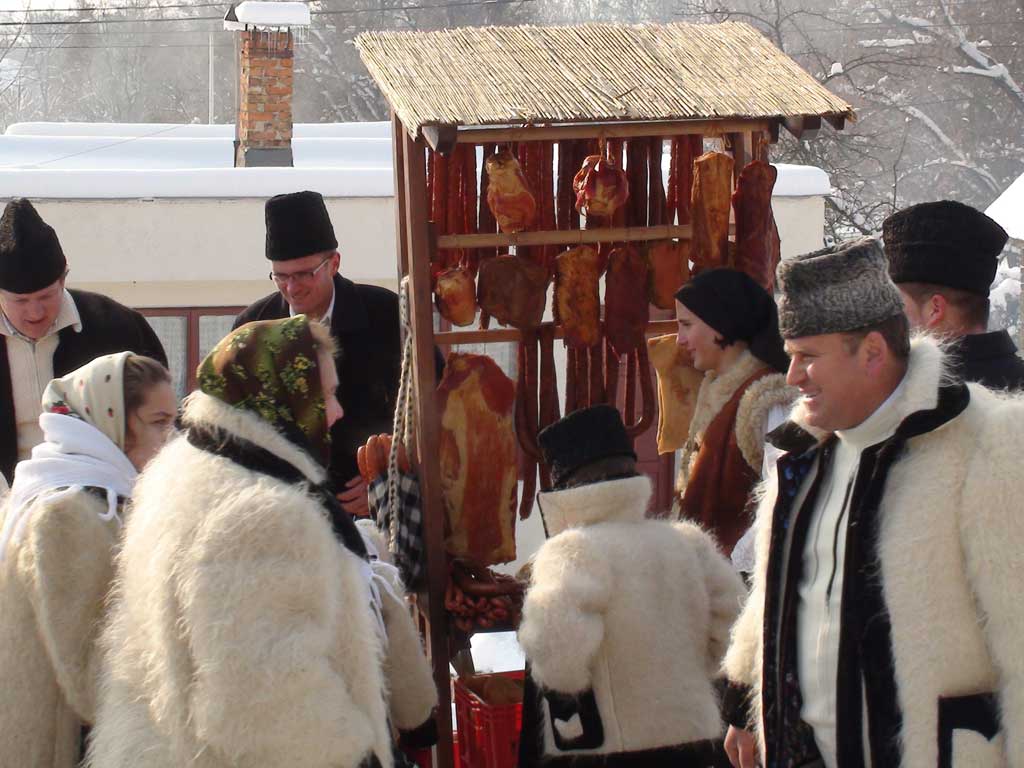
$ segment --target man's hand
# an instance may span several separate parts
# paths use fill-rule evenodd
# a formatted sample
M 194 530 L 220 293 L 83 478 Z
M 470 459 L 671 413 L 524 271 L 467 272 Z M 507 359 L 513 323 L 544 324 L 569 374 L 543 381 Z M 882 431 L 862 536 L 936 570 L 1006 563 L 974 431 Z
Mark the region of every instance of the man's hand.
M 368 488 L 363 478 L 357 475 L 346 483 L 345 490 L 337 494 L 337 498 L 344 510 L 354 517 L 368 517 L 370 513 L 368 503 Z
M 756 768 L 757 762 L 757 748 L 755 736 L 748 731 L 729 726 L 724 745 L 726 753 L 731 763 L 734 768 Z

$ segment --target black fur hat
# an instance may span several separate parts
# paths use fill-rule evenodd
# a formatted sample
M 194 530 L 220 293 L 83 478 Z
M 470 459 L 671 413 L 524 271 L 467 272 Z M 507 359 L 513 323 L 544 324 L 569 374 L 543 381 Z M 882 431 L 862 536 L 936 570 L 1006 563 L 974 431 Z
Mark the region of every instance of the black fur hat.
M 19 294 L 33 293 L 43 289 L 60 279 L 66 273 L 67 263 L 55 230 L 45 223 L 29 200 L 22 198 L 8 202 L 0 219 L 0 289 Z
M 895 283 L 929 283 L 966 291 L 987 297 L 997 269 L 999 256 L 1009 237 L 1002 227 L 988 216 L 970 206 L 950 200 L 912 205 L 893 214 L 883 222 L 883 239 L 891 277 Z
M 608 405 L 597 405 L 572 413 L 547 427 L 539 433 L 538 439 L 545 463 L 550 467 L 553 489 L 564 488 L 574 472 L 590 464 L 607 458 L 624 457 L 636 459 L 636 455 L 618 410 Z
M 266 257 L 273 261 L 288 261 L 335 249 L 339 245 L 322 195 L 311 190 L 274 196 L 265 204 L 266 236 Z

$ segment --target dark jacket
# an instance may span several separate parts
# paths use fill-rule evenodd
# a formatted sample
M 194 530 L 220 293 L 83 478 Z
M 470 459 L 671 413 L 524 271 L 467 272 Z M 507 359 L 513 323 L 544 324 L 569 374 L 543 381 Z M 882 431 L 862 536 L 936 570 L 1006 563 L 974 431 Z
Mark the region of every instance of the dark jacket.
M 992 389 L 1017 390 L 1024 388 L 1024 361 L 1017 354 L 1017 349 L 1006 329 L 987 333 L 967 335 L 959 338 L 951 345 L 950 354 L 959 361 L 957 371 L 965 381 L 980 383 Z
M 346 415 L 332 428 L 332 451 L 329 477 L 337 491 L 358 474 L 356 451 L 372 434 L 391 433 L 401 369 L 401 347 L 398 297 L 394 292 L 377 286 L 357 284 L 337 274 L 334 278 L 335 300 L 330 330 L 340 346 L 337 367 L 339 383 L 338 397 Z M 281 294 L 276 292 L 248 306 L 235 320 L 235 328 L 252 321 L 284 318 L 289 316 L 289 306 Z
M 160 341 L 153 329 L 141 314 L 103 295 L 77 290 L 69 290 L 78 310 L 82 328 L 81 332 L 76 332 L 72 326 L 59 331 L 59 341 L 53 359 L 54 377 L 61 377 L 102 355 L 128 351 L 151 357 L 167 366 L 167 359 Z M 17 462 L 17 429 L 13 403 L 13 390 L 6 343 L 0 342 L 0 470 L 9 481 L 13 480 L 14 468 Z

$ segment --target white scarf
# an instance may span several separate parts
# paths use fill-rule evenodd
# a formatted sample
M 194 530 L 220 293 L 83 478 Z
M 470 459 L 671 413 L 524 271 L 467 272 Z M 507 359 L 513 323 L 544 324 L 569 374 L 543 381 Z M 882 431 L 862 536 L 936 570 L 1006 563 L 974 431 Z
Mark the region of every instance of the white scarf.
M 33 449 L 31 458 L 17 465 L 13 484 L 6 500 L 7 511 L 0 537 L 0 562 L 4 559 L 9 543 L 20 541 L 36 500 L 45 495 L 51 501 L 87 487 L 101 488 L 107 492 L 107 510 L 99 516 L 103 520 L 120 520 L 116 510 L 118 497 L 130 497 L 138 472 L 119 447 L 97 428 L 73 416 L 45 412 L 39 417 L 45 441 Z
M 374 541 L 359 527 L 360 533 L 367 550 L 369 561 L 360 560 L 360 568 L 361 574 L 368 587 L 378 636 L 385 651 L 388 646 L 386 626 L 383 615 L 383 591 L 399 601 L 403 599 L 397 594 L 396 586 L 401 584 L 401 576 L 399 570 L 394 566 L 382 559 L 379 551 Z

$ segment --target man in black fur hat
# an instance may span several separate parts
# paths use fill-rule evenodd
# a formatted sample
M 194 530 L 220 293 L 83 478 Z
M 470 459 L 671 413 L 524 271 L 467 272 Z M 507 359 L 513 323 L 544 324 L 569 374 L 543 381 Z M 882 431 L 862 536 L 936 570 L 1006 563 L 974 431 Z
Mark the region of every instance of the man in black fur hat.
M 160 341 L 142 315 L 102 295 L 65 288 L 68 265 L 56 233 L 40 216 L 28 199 L 16 199 L 7 204 L 0 220 L 0 334 L 4 343 L 0 344 L 0 472 L 11 481 L 17 461 L 30 457 L 31 449 L 43 439 L 38 423 L 43 390 L 52 378 L 63 376 L 99 356 L 124 351 L 145 355 L 168 364 Z
M 999 257 L 1008 238 L 1007 233 L 991 218 L 971 207 L 955 201 L 947 200 L 911 206 L 895 213 L 883 222 L 883 234 L 890 275 L 902 294 L 908 318 L 913 326 L 952 340 L 951 358 L 959 362 L 958 372 L 964 379 L 995 388 L 1016 390 L 1024 387 L 1024 361 L 1018 356 L 1014 342 L 1005 330 L 987 332 L 990 288 L 996 273 Z
M 401 354 L 398 297 L 394 292 L 380 287 L 354 283 L 339 274 L 340 259 L 338 243 L 323 197 L 318 192 L 306 191 L 274 196 L 266 204 L 266 257 L 271 263 L 270 277 L 279 290 L 252 304 L 237 317 L 234 327 L 256 320 L 278 319 L 302 313 L 328 324 L 341 352 L 337 361 L 339 385 L 338 396 L 346 415 L 332 429 L 332 453 L 329 474 L 342 505 L 353 515 L 361 516 L 367 513 L 367 488 L 358 471 L 355 452 L 371 435 L 391 432 L 401 368 Z

